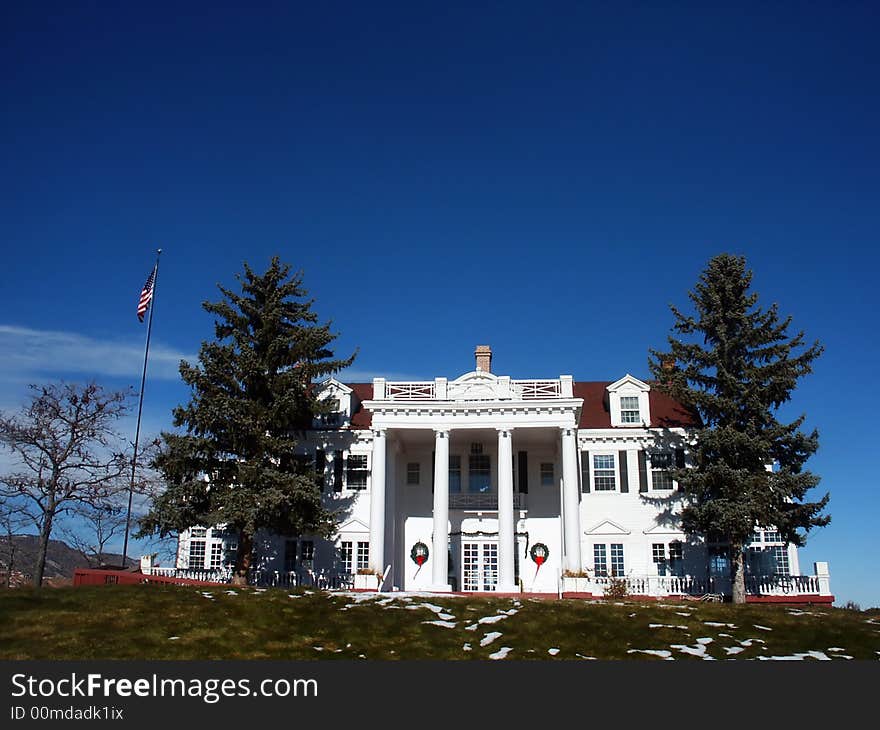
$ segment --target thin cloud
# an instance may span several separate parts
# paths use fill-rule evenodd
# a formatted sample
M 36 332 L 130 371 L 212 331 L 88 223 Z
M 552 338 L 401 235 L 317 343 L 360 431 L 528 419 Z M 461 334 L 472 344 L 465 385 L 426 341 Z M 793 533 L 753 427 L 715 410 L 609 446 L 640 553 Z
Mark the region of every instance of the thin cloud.
M 0 371 L 5 379 L 21 380 L 31 375 L 56 375 L 64 373 L 76 373 L 120 377 L 140 377 L 143 365 L 143 342 L 101 340 L 70 332 L 40 330 L 8 325 L 0 325 Z M 194 360 L 195 356 L 179 352 L 152 341 L 150 349 L 149 372 L 151 378 L 174 380 L 179 378 L 179 363 L 181 359 Z

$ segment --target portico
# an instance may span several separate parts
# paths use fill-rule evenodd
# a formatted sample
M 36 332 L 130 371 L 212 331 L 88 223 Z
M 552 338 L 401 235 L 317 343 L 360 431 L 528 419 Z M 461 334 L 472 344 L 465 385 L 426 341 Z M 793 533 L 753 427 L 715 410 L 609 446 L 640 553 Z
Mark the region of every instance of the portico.
M 579 571 L 581 567 L 578 461 L 576 430 L 582 400 L 573 396 L 571 376 L 550 380 L 517 381 L 478 369 L 452 381 L 390 382 L 378 377 L 373 381 L 373 398 L 363 403 L 372 413 L 373 450 L 370 519 L 370 568 L 380 574 L 389 563 L 388 549 L 406 565 L 407 544 L 418 539 L 431 547 L 427 563 L 397 578 L 408 588 L 439 591 L 487 589 L 506 593 L 517 592 L 528 576 L 517 570 L 517 549 L 542 529 L 551 531 L 543 540 L 551 542 L 565 570 Z M 388 444 L 394 442 L 403 453 L 402 462 L 431 450 L 431 515 L 424 515 L 413 497 L 404 511 L 405 523 L 390 531 L 386 528 L 387 502 L 386 465 Z M 532 525 L 527 496 L 530 480 L 540 518 Z M 389 531 L 397 536 L 395 548 L 388 545 Z

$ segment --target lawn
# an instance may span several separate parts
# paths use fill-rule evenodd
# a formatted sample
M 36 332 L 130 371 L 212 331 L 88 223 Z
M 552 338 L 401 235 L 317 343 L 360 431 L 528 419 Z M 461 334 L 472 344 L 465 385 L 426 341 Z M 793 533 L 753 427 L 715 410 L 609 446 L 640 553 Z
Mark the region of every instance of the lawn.
M 0 592 L 1 659 L 457 659 L 579 659 L 733 659 L 880 660 L 880 611 L 862 612 L 824 607 L 740 606 L 686 602 L 601 602 L 399 594 L 333 594 L 319 591 L 141 586 L 103 586 Z

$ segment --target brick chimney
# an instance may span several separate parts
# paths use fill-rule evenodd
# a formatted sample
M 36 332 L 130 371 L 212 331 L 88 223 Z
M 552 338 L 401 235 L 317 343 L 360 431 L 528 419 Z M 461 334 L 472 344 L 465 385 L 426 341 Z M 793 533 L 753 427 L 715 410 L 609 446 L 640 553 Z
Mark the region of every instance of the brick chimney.
M 475 350 L 476 364 L 476 370 L 491 373 L 491 364 L 492 354 L 491 347 L 487 345 L 478 345 Z

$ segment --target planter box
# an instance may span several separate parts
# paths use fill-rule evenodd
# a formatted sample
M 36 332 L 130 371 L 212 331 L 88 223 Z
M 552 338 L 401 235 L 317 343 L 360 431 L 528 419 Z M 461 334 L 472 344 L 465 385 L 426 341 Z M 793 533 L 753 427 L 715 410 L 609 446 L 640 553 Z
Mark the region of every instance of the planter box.
M 592 594 L 596 592 L 596 587 L 588 577 L 568 577 L 562 576 L 562 593 L 587 593 Z
M 374 574 L 354 574 L 354 590 L 367 590 L 378 591 L 381 577 Z

